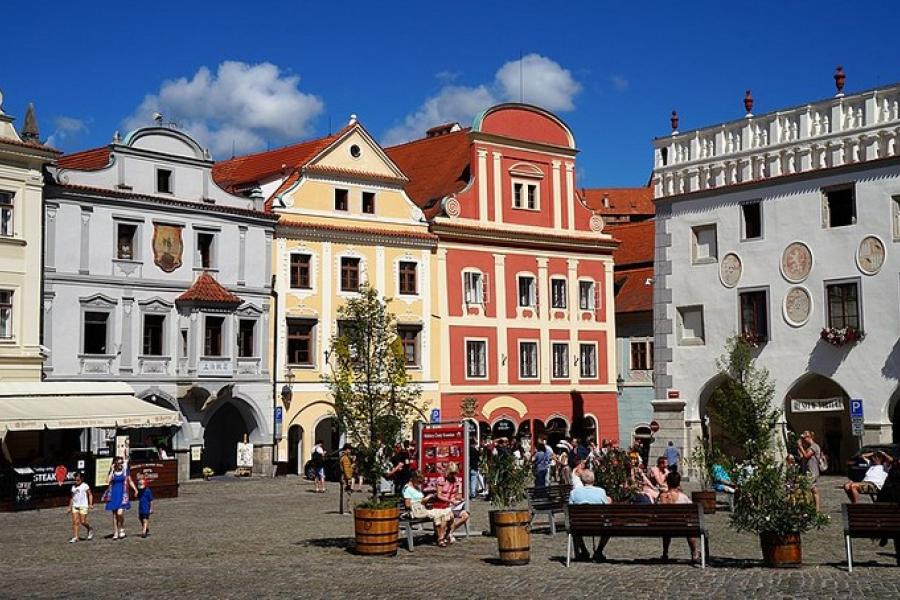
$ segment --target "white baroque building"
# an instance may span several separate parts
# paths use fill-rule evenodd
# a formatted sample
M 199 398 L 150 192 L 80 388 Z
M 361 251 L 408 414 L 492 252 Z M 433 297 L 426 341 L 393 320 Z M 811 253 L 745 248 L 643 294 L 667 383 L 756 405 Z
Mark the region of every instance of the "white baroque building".
M 769 369 L 777 387 L 775 399 L 784 409 L 783 433 L 812 429 L 839 472 L 859 443 L 850 430 L 849 399 L 864 400 L 864 443 L 900 441 L 900 413 L 898 409 L 900 369 L 900 84 L 844 95 L 841 74 L 836 97 L 756 116 L 749 100 L 745 118 L 655 139 L 654 197 L 657 204 L 654 296 L 655 356 L 654 418 L 660 425 L 658 449 L 672 438 L 688 452 L 697 437 L 717 428 L 705 421 L 709 399 L 719 383 L 715 362 L 729 337 L 742 333 L 758 338 L 758 364 Z M 848 328 L 865 332 L 863 341 L 838 346 L 821 338 L 824 328 Z
M 271 299 L 271 254 L 275 217 L 263 212 L 262 200 L 231 195 L 214 183 L 210 155 L 185 133 L 169 127 L 157 126 L 138 129 L 106 146 L 61 157 L 45 190 L 44 343 L 51 350 L 43 368 L 48 381 L 126 381 L 140 398 L 179 411 L 182 427 L 132 432 L 131 446 L 164 444 L 179 459 L 179 480 L 210 466 L 219 473 L 235 467 L 237 443 L 246 434 L 254 445 L 256 471 L 272 464 L 273 400 L 269 363 L 269 306 Z M 111 432 L 89 431 L 85 449 L 96 449 Z

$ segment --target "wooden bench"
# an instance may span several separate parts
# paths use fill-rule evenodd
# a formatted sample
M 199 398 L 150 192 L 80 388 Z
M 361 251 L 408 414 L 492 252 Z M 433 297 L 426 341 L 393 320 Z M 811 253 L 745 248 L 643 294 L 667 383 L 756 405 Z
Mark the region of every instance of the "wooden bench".
M 685 504 L 641 505 L 622 504 L 600 505 L 583 504 L 575 505 L 569 504 L 565 511 L 568 536 L 567 546 L 566 567 L 570 565 L 573 548 L 573 536 L 590 537 L 666 537 L 677 538 L 696 537 L 700 539 L 701 568 L 705 568 L 706 560 L 708 533 L 704 523 L 703 510 L 701 504 Z
M 572 488 L 571 485 L 558 484 L 544 487 L 533 487 L 526 490 L 529 510 L 532 515 L 532 519 L 539 514 L 544 514 L 548 517 L 551 534 L 555 535 L 556 531 L 555 514 L 561 514 L 565 512 L 565 507 L 567 506 Z
M 416 533 L 428 533 L 435 534 L 433 521 L 429 518 L 423 518 L 417 519 L 412 517 L 409 509 L 406 508 L 405 504 L 402 500 L 399 502 L 400 512 L 400 516 L 399 523 L 401 535 L 406 538 L 407 548 L 410 552 L 414 551 L 414 538 Z M 466 537 L 470 536 L 469 527 L 468 521 L 462 525 L 463 534 L 458 534 Z M 429 528 L 427 531 L 425 527 Z
M 845 546 L 848 568 L 848 572 L 852 572 L 853 567 L 852 558 L 852 538 L 858 538 L 875 539 L 900 537 L 900 503 L 876 503 L 869 504 L 843 504 L 842 509 L 844 529 Z

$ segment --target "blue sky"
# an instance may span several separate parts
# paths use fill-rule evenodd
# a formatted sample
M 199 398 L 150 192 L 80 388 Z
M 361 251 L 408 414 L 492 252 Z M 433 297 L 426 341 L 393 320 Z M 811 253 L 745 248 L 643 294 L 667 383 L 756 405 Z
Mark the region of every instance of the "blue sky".
M 107 144 L 114 131 L 149 121 L 154 109 L 182 125 L 212 148 L 216 156 L 279 145 L 325 133 L 344 124 L 352 112 L 383 142 L 405 139 L 442 119 L 468 119 L 486 103 L 518 98 L 518 60 L 523 56 L 527 99 L 547 105 L 573 127 L 579 149 L 579 185 L 592 187 L 642 185 L 650 176 L 652 137 L 667 134 L 670 110 L 679 110 L 682 130 L 740 117 L 744 89 L 753 89 L 756 114 L 832 95 L 834 65 L 845 65 L 848 93 L 900 80 L 896 38 L 900 25 L 900 4 L 892 2 L 856 6 L 845 2 L 621 2 L 371 2 L 169 2 L 162 0 L 137 9 L 122 2 L 48 3 L 41 6 L 16 0 L 4 4 L 4 52 L 0 53 L 0 87 L 5 95 L 4 111 L 22 119 L 27 101 L 36 103 L 42 134 L 66 152 Z

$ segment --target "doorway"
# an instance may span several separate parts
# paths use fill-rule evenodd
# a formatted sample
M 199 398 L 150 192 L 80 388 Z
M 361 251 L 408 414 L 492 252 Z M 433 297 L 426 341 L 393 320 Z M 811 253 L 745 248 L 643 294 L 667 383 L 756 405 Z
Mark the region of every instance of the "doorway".
M 288 431 L 288 473 L 297 475 L 301 474 L 301 467 L 303 463 L 302 458 L 303 428 L 299 425 L 292 425 Z
M 206 425 L 204 432 L 204 466 L 209 467 L 217 474 L 223 474 L 237 468 L 237 443 L 243 441 L 244 436 L 249 434 L 250 430 L 239 410 L 230 402 L 225 402 L 212 416 Z

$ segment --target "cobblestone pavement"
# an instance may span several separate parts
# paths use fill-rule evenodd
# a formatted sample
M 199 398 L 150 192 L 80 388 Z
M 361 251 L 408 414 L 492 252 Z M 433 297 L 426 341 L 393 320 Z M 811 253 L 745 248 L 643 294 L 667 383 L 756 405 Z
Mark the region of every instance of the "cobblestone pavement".
M 91 514 L 100 539 L 68 545 L 69 521 L 63 509 L 0 514 L 0 598 L 53 597 L 123 597 L 228 598 L 303 597 L 308 598 L 439 597 L 481 598 L 500 595 L 542 599 L 596 596 L 623 598 L 672 597 L 682 598 L 797 597 L 900 598 L 900 572 L 890 551 L 864 539 L 854 542 L 859 567 L 851 576 L 846 572 L 841 531 L 839 477 L 822 481 L 824 500 L 834 519 L 829 528 L 803 536 L 804 568 L 792 570 L 762 569 L 757 538 L 736 534 L 727 528 L 727 512 L 710 516 L 712 563 L 705 571 L 689 565 L 687 543 L 674 539 L 671 550 L 678 563 L 666 565 L 654 562 L 661 552 L 658 540 L 612 540 L 606 552 L 612 563 L 563 565 L 566 535 L 550 536 L 541 522 L 535 526 L 530 566 L 504 567 L 494 563 L 497 552 L 494 538 L 472 537 L 442 550 L 424 539 L 412 554 L 403 550 L 394 558 L 365 558 L 349 553 L 353 518 L 338 514 L 338 489 L 331 483 L 327 494 L 313 494 L 309 483 L 296 478 L 239 480 L 227 478 L 182 485 L 180 498 L 157 501 L 151 538 L 138 539 L 136 510 L 127 515 L 128 538 L 119 542 L 103 538 L 111 533 L 111 518 L 101 510 Z M 488 504 L 476 501 L 473 519 L 475 530 L 486 526 Z

